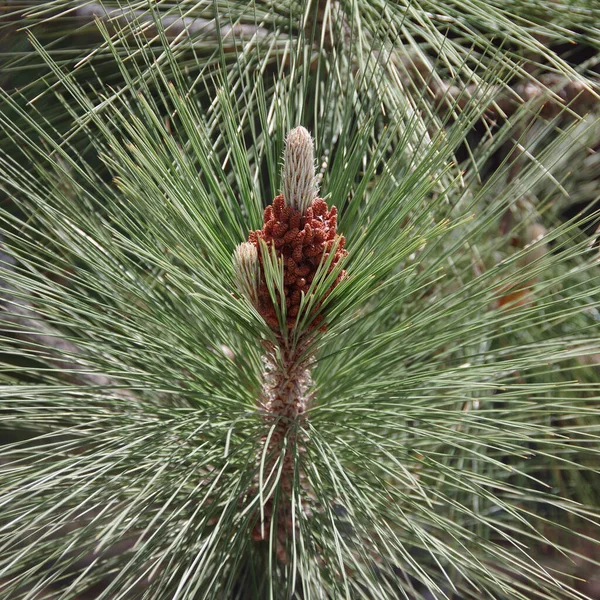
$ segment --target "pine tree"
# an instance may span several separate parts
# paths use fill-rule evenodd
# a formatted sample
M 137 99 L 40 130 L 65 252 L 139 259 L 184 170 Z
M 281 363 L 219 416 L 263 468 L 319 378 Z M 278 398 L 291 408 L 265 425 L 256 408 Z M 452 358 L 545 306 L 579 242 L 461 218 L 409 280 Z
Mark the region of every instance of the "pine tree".
M 599 535 L 598 498 L 600 316 L 594 147 L 598 139 L 594 61 L 571 62 L 552 48 L 566 41 L 596 49 L 594 9 L 589 3 L 404 1 L 157 1 L 86 3 L 57 0 L 14 5 L 2 16 L 6 30 L 26 28 L 29 45 L 5 54 L 0 137 L 1 227 L 0 288 L 3 353 L 0 404 L 0 595 L 4 598 L 194 599 L 217 598 L 592 599 Z

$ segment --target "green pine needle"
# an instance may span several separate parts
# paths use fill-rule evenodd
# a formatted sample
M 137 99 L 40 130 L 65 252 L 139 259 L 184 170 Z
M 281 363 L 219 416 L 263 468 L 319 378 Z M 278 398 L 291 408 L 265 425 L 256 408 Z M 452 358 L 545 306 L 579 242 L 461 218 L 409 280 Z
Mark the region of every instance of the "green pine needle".
M 4 53 L 4 76 L 15 80 L 0 93 L 0 186 L 2 190 L 0 264 L 2 365 L 0 397 L 0 596 L 10 598 L 180 599 L 215 598 L 591 599 L 575 566 L 599 567 L 600 334 L 598 250 L 590 237 L 599 217 L 592 146 L 600 129 L 594 112 L 558 102 L 547 75 L 571 81 L 593 104 L 597 88 L 592 72 L 569 64 L 545 44 L 576 40 L 597 50 L 597 9 L 582 0 L 570 8 L 557 2 L 367 2 L 109 1 L 95 21 L 83 19 L 85 3 L 57 0 L 10 8 L 0 22 L 8 32 L 16 17 L 30 44 Z M 339 210 L 338 232 L 345 236 L 349 256 L 328 275 L 325 262 L 303 301 L 292 343 L 298 343 L 342 267 L 348 273 L 320 306 L 328 327 L 311 335 L 302 352 L 312 376 L 307 414 L 288 425 L 279 453 L 268 453 L 277 424 L 267 425 L 258 402 L 265 379 L 265 350 L 275 334 L 235 287 L 231 253 L 262 225 L 262 211 L 281 190 L 280 169 L 286 132 L 301 123 L 314 135 L 322 196 Z M 283 297 L 282 263 L 265 245 L 261 258 L 272 300 Z M 278 539 L 286 510 L 292 516 L 286 539 Z M 281 489 L 291 456 L 291 493 Z M 587 210 L 565 214 L 584 198 Z M 274 302 L 283 327 L 286 305 Z

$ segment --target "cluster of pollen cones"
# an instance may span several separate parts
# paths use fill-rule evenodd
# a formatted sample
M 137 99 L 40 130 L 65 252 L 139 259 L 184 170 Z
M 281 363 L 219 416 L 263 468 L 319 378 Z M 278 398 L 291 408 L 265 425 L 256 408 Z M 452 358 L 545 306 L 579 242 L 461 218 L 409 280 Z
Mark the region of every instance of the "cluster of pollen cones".
M 330 210 L 322 198 L 315 198 L 304 214 L 286 203 L 283 195 L 278 195 L 264 211 L 264 223 L 262 229 L 250 232 L 249 241 L 257 248 L 259 261 L 263 264 L 259 244 L 262 239 L 268 247 L 274 247 L 278 257 L 283 257 L 284 275 L 284 289 L 288 329 L 294 326 L 300 307 L 302 294 L 307 295 L 313 280 L 321 263 L 328 263 L 328 273 L 332 271 L 340 260 L 348 254 L 344 247 L 345 238 L 337 234 L 337 209 L 333 205 Z M 266 283 L 262 268 L 258 290 L 258 311 L 272 329 L 276 331 L 280 329 L 277 313 Z M 337 276 L 335 281 L 314 307 L 314 312 L 318 311 L 322 302 L 346 274 L 342 269 Z M 311 321 L 310 328 L 323 327 L 323 315 L 319 314 Z

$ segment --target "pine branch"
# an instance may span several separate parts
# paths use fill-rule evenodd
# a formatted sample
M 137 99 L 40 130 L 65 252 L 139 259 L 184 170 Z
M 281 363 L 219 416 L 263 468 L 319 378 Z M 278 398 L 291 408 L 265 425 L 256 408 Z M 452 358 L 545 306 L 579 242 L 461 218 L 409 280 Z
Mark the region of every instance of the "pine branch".
M 250 24 L 238 23 L 232 25 L 225 23 L 219 26 L 218 20 L 174 15 L 163 15 L 158 17 L 160 21 L 160 30 L 169 41 L 186 37 L 201 36 L 205 38 L 223 39 L 226 45 L 232 43 L 234 39 L 243 40 L 267 38 L 271 33 L 262 27 Z M 132 24 L 137 24 L 147 38 L 157 38 L 159 29 L 156 28 L 155 18 L 151 12 L 137 9 L 117 8 L 110 8 L 101 3 L 91 2 L 70 11 L 65 15 L 75 18 L 80 27 L 88 27 L 93 25 L 98 19 L 104 23 L 111 35 L 116 33 L 118 29 L 125 30 Z
M 532 113 L 539 111 L 541 117 L 551 119 L 564 111 L 584 115 L 597 105 L 599 98 L 597 86 L 592 86 L 588 81 L 571 79 L 555 73 L 544 73 L 537 78 L 531 77 L 528 81 L 507 86 L 496 85 L 484 91 L 487 105 L 484 112 L 486 119 L 506 119 L 522 108 L 523 104 L 530 103 Z M 450 107 L 463 110 L 476 98 L 484 99 L 480 84 L 471 84 L 460 86 L 453 82 L 447 82 L 436 77 L 433 67 L 416 57 L 396 57 L 396 65 L 401 65 L 400 70 L 416 84 L 427 81 L 429 100 L 440 110 Z
M 579 81 L 574 69 L 542 44 L 526 22 L 492 2 L 343 2 L 255 4 L 260 27 L 300 33 L 281 45 L 243 43 L 224 53 L 214 25 L 190 38 L 179 24 L 182 44 L 162 33 L 160 16 L 207 16 L 209 4 L 233 30 L 248 4 L 237 0 L 209 2 L 152 3 L 157 20 L 138 15 L 145 1 L 95 17 L 103 34 L 102 52 L 61 48 L 32 35 L 30 41 L 47 74 L 22 96 L 3 94 L 0 126 L 12 143 L 0 152 L 0 184 L 12 201 L 0 209 L 9 255 L 3 258 L 3 317 L 15 356 L 5 355 L 6 384 L 0 387 L 0 418 L 5 428 L 29 427 L 36 437 L 0 446 L 0 579 L 3 593 L 17 600 L 43 593 L 66 599 L 96 590 L 98 600 L 161 599 L 331 598 L 499 600 L 583 600 L 586 592 L 540 556 L 546 551 L 595 567 L 595 557 L 581 555 L 582 542 L 600 548 L 600 494 L 593 484 L 600 454 L 600 376 L 591 363 L 598 354 L 599 265 L 581 214 L 565 221 L 559 211 L 575 158 L 587 150 L 589 122 L 575 112 L 557 124 L 516 109 L 480 142 L 470 143 L 473 129 L 513 80 L 530 72 L 497 44 L 497 31 L 539 63 L 547 59 L 566 81 Z M 388 46 L 400 56 L 410 48 L 436 63 L 414 86 L 382 59 Z M 56 0 L 33 7 L 25 26 L 50 21 L 75 4 Z M 116 392 L 124 380 L 141 393 L 138 402 Z M 429 79 L 437 81 L 452 110 L 444 112 Z M 547 26 L 556 39 L 565 35 L 567 22 Z M 317 54 L 309 28 L 326 47 Z M 319 157 L 322 178 L 315 179 L 314 156 Z M 158 38 L 139 35 L 140 25 Z

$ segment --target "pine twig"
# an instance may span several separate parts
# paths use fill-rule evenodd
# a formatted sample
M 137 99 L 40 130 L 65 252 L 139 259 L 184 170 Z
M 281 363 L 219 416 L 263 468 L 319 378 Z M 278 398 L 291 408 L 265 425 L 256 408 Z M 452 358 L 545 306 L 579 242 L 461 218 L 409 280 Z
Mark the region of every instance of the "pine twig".
M 269 31 L 257 25 L 239 23 L 234 25 L 224 24 L 219 27 L 216 19 L 208 19 L 197 17 L 190 17 L 175 15 L 165 15 L 160 18 L 161 27 L 169 41 L 185 36 L 190 37 L 198 35 L 226 38 L 228 37 L 249 39 L 255 37 L 263 40 L 269 35 Z M 143 26 L 143 32 L 148 37 L 154 37 L 158 35 L 158 31 L 153 15 L 147 11 L 130 9 L 108 8 L 97 2 L 93 2 L 77 8 L 72 13 L 82 27 L 94 24 L 97 19 L 103 22 L 110 33 L 114 33 L 118 29 L 126 27 L 135 21 Z
M 537 102 L 541 116 L 545 118 L 553 118 L 566 109 L 581 116 L 589 111 L 599 100 L 598 91 L 579 81 L 553 73 L 545 73 L 536 79 L 517 83 L 513 88 L 497 85 L 483 92 L 490 99 L 485 112 L 487 118 L 499 117 L 504 118 L 511 116 L 526 102 Z M 422 59 L 413 57 L 398 57 L 397 66 L 408 77 L 412 80 L 426 81 L 434 103 L 439 109 L 444 105 L 454 106 L 463 110 L 475 98 L 480 102 L 482 92 L 479 85 L 471 84 L 461 87 L 437 78 L 430 67 Z

